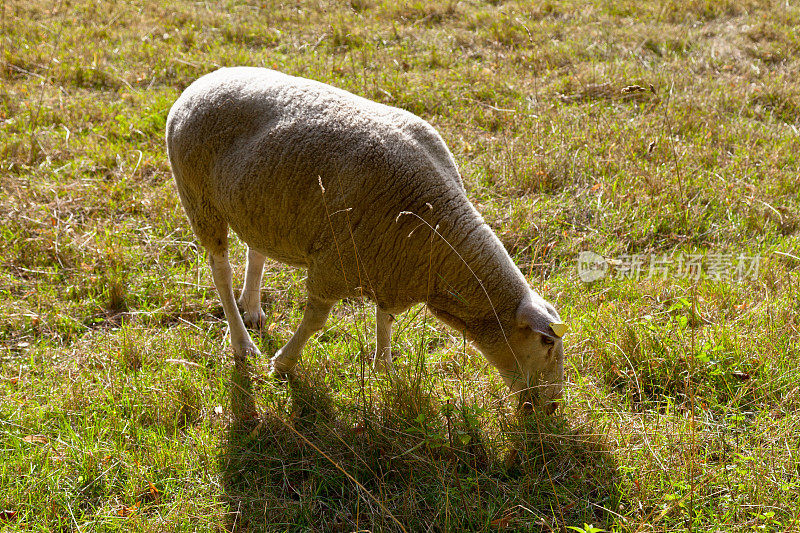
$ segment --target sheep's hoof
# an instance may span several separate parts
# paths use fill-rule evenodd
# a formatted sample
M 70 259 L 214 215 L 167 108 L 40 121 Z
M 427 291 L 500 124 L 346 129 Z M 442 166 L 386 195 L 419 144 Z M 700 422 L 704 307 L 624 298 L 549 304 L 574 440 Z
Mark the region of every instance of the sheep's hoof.
M 263 329 L 266 325 L 267 316 L 260 307 L 256 312 L 252 312 L 246 311 L 243 312 L 243 320 L 245 324 L 248 328 L 259 330 Z
M 270 377 L 283 381 L 287 381 L 295 377 L 296 377 L 295 364 L 289 365 L 282 361 L 281 362 L 280 356 L 281 352 L 280 351 L 271 359 L 270 364 L 271 369 L 269 373 Z
M 261 354 L 260 350 L 257 348 L 253 342 L 248 340 L 237 345 L 233 347 L 235 356 L 240 356 L 244 358 L 253 357 L 259 357 Z

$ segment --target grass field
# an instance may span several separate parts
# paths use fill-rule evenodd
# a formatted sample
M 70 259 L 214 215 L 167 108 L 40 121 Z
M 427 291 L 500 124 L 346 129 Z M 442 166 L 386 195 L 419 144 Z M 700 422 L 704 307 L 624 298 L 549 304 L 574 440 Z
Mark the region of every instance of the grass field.
M 575 2 L 331 0 L 247 2 L 3 0 L 0 40 L 0 531 L 357 531 L 800 531 L 800 32 L 800 7 L 789 1 L 636 0 Z M 221 305 L 175 192 L 164 150 L 164 125 L 169 106 L 191 81 L 221 65 L 265 66 L 320 80 L 420 115 L 439 129 L 460 164 L 469 195 L 538 291 L 555 305 L 572 328 L 565 340 L 568 384 L 563 405 L 554 417 L 518 417 L 497 374 L 472 347 L 418 306 L 398 320 L 394 348 L 402 380 L 392 387 L 363 362 L 372 345 L 372 307 L 356 300 L 338 304 L 324 331 L 306 347 L 299 378 L 290 385 L 267 378 L 268 357 L 289 338 L 303 311 L 304 272 L 268 262 L 263 293 L 269 326 L 254 337 L 265 357 L 253 362 L 252 389 L 262 418 L 256 426 L 231 419 L 231 357 Z M 612 259 L 607 277 L 587 284 L 577 275 L 580 251 L 592 251 Z M 238 241 L 233 252 L 241 284 L 245 251 Z

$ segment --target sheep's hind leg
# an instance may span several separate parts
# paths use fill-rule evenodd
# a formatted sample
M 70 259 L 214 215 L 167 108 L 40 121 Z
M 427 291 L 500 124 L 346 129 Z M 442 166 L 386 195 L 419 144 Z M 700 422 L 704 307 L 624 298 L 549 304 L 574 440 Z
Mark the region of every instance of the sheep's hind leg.
M 391 330 L 394 319 L 393 315 L 382 309 L 376 305 L 376 350 L 373 363 L 373 368 L 377 371 L 387 372 L 391 375 L 393 371 L 391 348 Z
M 260 352 L 251 339 L 246 329 L 241 316 L 238 311 L 234 295 L 232 281 L 232 270 L 228 258 L 228 251 L 224 249 L 218 252 L 210 252 L 210 261 L 214 283 L 221 300 L 230 331 L 232 347 L 237 358 L 245 359 L 249 355 L 258 356 Z
M 248 251 L 246 271 L 244 285 L 238 303 L 243 312 L 243 321 L 247 326 L 258 329 L 263 328 L 266 322 L 266 316 L 261 308 L 260 293 L 265 256 L 248 246 Z
M 310 296 L 306 306 L 302 321 L 297 330 L 288 342 L 280 348 L 272 359 L 273 372 L 280 375 L 291 374 L 300 358 L 305 344 L 313 334 L 323 328 L 333 304 Z
M 228 323 L 234 355 L 234 366 L 232 374 L 232 383 L 233 387 L 231 397 L 232 411 L 236 420 L 248 421 L 256 419 L 258 415 L 252 393 L 252 383 L 248 359 L 248 355 L 259 356 L 260 352 L 249 336 L 237 308 L 232 286 L 232 272 L 228 258 L 227 250 L 223 248 L 217 252 L 209 252 L 209 259 L 215 286 L 222 302 L 224 313 Z

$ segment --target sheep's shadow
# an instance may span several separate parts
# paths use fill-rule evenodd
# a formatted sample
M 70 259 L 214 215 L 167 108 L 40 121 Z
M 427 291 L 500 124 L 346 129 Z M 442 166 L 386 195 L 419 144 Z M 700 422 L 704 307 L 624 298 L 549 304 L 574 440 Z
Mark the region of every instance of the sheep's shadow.
M 220 459 L 224 495 L 229 509 L 228 525 L 229 530 L 408 531 L 492 531 L 502 528 L 530 531 L 563 530 L 564 526 L 588 523 L 610 526 L 621 501 L 618 469 L 610 453 L 592 431 L 570 429 L 564 419 L 530 417 L 500 421 L 501 431 L 484 429 L 478 426 L 486 417 L 479 406 L 446 403 L 407 384 L 397 382 L 376 397 L 356 399 L 350 404 L 337 404 L 327 385 L 311 376 L 291 379 L 283 395 L 278 394 L 257 418 L 247 418 L 248 411 L 235 403 L 253 391 L 249 376 L 233 378 L 240 393 L 232 394 L 233 408 L 246 416 L 231 423 Z

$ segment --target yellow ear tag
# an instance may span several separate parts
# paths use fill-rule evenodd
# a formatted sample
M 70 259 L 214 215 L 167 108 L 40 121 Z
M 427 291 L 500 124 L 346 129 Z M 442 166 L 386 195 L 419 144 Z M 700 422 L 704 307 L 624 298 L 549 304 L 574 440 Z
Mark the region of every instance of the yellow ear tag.
M 551 323 L 550 326 L 556 335 L 560 338 L 564 336 L 569 329 L 567 325 L 562 323 Z

